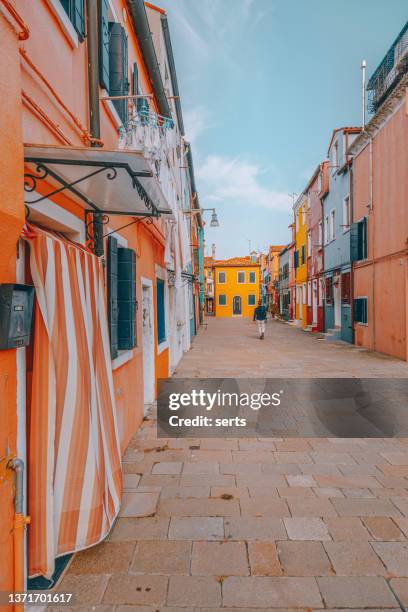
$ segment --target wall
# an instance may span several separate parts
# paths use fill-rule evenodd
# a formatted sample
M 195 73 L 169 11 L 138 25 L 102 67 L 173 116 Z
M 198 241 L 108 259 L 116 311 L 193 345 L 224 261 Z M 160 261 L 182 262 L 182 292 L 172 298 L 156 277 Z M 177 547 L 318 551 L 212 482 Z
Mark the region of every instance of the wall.
M 298 266 L 295 271 L 296 287 L 302 287 L 307 280 L 307 225 L 306 198 L 303 197 L 295 209 L 296 237 L 296 245 L 295 247 L 298 252 Z M 302 319 L 302 326 L 307 326 L 307 303 L 306 299 L 301 305 L 299 300 L 296 300 L 295 317 L 298 320 Z M 302 262 L 302 246 L 304 246 L 305 254 L 305 259 L 303 264 Z
M 0 174 L 2 182 L 0 205 L 0 283 L 12 283 L 16 281 L 17 241 L 24 223 L 24 212 L 22 186 L 23 162 L 21 127 L 21 111 L 20 94 L 21 84 L 17 34 L 0 10 L 0 33 L 2 54 L 0 64 L 0 90 L 4 93 L 0 97 L 0 151 Z M 14 514 L 13 502 L 14 498 L 13 472 L 5 468 L 9 458 L 17 455 L 21 451 L 17 447 L 17 413 L 16 350 L 0 351 L 0 501 L 0 545 L 1 549 L 0 562 L 0 591 L 13 590 L 14 582 L 13 559 L 13 534 L 12 529 Z
M 408 118 L 403 99 L 394 113 L 373 137 L 373 210 L 368 215 L 368 259 L 362 262 L 357 262 L 354 267 L 354 297 L 368 296 L 368 325 L 354 324 L 356 344 L 403 359 L 408 360 L 407 341 L 407 257 L 408 215 L 407 211 L 408 191 L 408 153 L 406 144 L 408 140 Z M 356 222 L 367 215 L 367 205 L 370 201 L 370 148 L 368 144 L 356 157 L 354 163 L 354 212 L 353 218 Z
M 215 272 L 215 307 L 216 317 L 232 317 L 233 300 L 234 296 L 241 296 L 242 300 L 242 317 L 252 317 L 259 298 L 259 294 L 260 270 L 259 266 L 228 267 L 218 266 L 214 268 Z M 227 302 L 225 306 L 218 305 L 218 294 L 225 294 L 227 297 Z M 245 271 L 245 283 L 237 283 L 237 271 Z M 225 272 L 226 276 L 226 283 L 221 285 L 218 281 L 218 272 Z M 255 306 L 248 306 L 248 294 L 255 294 Z M 248 283 L 249 274 L 250 270 L 255 272 L 255 283 Z

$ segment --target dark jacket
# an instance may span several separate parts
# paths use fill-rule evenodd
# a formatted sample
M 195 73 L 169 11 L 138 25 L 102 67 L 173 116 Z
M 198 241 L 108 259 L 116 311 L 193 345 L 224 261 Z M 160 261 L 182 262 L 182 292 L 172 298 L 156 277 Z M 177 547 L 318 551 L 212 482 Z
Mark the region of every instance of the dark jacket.
M 253 319 L 254 321 L 259 320 L 266 320 L 267 318 L 267 311 L 265 307 L 263 306 L 258 306 L 254 311 L 254 315 Z

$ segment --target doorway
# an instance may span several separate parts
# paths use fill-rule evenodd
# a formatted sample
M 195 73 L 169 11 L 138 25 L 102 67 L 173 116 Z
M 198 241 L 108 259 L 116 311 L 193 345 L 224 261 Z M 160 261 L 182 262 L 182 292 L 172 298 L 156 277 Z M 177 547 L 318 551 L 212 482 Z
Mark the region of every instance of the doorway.
M 333 277 L 334 291 L 334 327 L 341 327 L 341 296 L 340 275 L 338 274 Z
M 312 325 L 315 326 L 317 325 L 317 320 L 318 298 L 318 288 L 317 279 L 314 279 L 312 284 L 313 288 L 312 295 L 312 306 L 313 318 Z
M 155 395 L 155 374 L 154 351 L 154 320 L 153 291 L 152 282 L 148 279 L 142 279 L 142 328 L 143 350 L 143 372 L 144 394 L 144 410 L 146 415 L 150 404 L 154 403 Z
M 236 316 L 241 316 L 242 314 L 242 298 L 239 296 L 234 296 L 233 301 L 233 315 Z

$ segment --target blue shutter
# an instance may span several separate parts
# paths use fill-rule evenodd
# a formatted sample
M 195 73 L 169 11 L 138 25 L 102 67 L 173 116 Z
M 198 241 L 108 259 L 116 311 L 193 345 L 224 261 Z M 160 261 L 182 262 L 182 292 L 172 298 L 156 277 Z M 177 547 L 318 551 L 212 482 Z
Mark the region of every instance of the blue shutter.
M 298 264 L 299 254 L 297 250 L 295 250 L 294 253 L 294 268 L 297 268 L 298 266 Z
M 350 258 L 351 262 L 358 261 L 359 257 L 358 241 L 358 223 L 353 223 L 351 224 L 350 233 Z
M 128 55 L 127 46 L 128 48 L 127 38 L 125 30 L 121 24 L 110 22 L 109 27 L 110 38 L 109 41 L 109 94 L 112 96 L 121 96 L 128 95 L 129 90 L 128 75 Z M 124 99 L 122 100 L 114 100 L 113 103 L 123 123 L 126 123 L 127 119 L 128 100 Z
M 72 0 L 73 6 L 72 5 L 73 15 L 73 24 L 78 34 L 81 41 L 85 40 L 84 39 L 85 33 L 85 17 L 84 4 L 84 0 Z
M 126 248 L 118 248 L 118 291 L 117 295 L 118 299 L 118 349 L 125 350 L 133 349 L 136 345 L 136 255 L 134 250 Z
M 107 282 L 108 304 L 108 318 L 111 355 L 112 359 L 116 358 L 118 354 L 118 277 L 118 252 L 117 239 L 109 235 L 107 245 Z
M 164 288 L 164 281 L 160 279 L 156 279 L 156 307 L 158 344 L 162 342 L 166 339 L 165 316 L 165 311 Z
M 109 4 L 108 0 L 99 0 L 98 3 L 99 38 L 99 81 L 102 88 L 106 89 L 109 93 L 110 89 L 109 76 L 109 23 L 108 16 Z

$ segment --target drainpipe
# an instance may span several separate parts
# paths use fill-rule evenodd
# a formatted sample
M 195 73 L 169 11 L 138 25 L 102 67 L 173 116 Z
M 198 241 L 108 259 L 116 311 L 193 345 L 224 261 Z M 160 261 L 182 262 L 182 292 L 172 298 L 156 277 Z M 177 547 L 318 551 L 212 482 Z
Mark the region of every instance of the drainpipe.
M 370 199 L 368 207 L 370 217 L 371 214 L 372 226 L 372 288 L 371 292 L 372 314 L 372 347 L 375 352 L 376 348 L 376 336 L 375 313 L 375 228 L 374 224 L 375 218 L 373 214 L 373 139 L 370 135 L 369 148 L 369 156 L 370 160 L 369 169 L 370 167 L 369 183 Z M 367 252 L 368 250 L 368 222 L 367 224 Z
M 355 343 L 354 311 L 354 276 L 355 262 L 350 261 L 351 266 L 350 283 L 350 304 L 351 310 L 350 314 L 352 333 L 352 343 Z M 349 186 L 350 218 L 350 223 L 352 223 L 354 218 L 354 180 L 353 163 L 350 164 L 349 170 L 350 178 L 349 182 Z
M 20 592 L 24 591 L 24 534 L 26 526 L 30 521 L 30 517 L 24 515 L 23 509 L 24 473 L 24 464 L 22 460 L 18 458 L 14 458 L 9 461 L 7 465 L 8 469 L 14 470 L 15 474 L 15 487 L 14 508 L 15 514 L 13 528 L 14 573 L 14 592 Z M 18 605 L 16 609 L 21 609 Z

